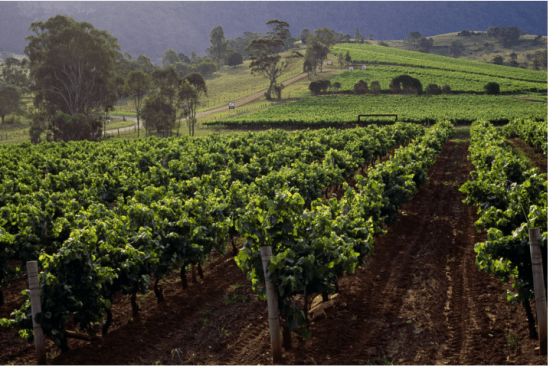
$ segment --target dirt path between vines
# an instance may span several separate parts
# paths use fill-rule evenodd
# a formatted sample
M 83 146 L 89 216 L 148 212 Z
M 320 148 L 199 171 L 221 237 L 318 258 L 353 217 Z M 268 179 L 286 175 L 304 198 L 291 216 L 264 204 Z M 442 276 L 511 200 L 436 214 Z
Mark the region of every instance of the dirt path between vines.
M 311 323 L 312 338 L 306 341 L 293 333 L 293 349 L 285 352 L 282 364 L 322 364 L 329 365 L 380 364 L 391 361 L 395 364 L 484 365 L 513 364 L 546 365 L 547 357 L 538 355 L 538 341 L 529 339 L 525 313 L 521 306 L 510 306 L 502 296 L 508 287 L 495 278 L 477 270 L 473 245 L 486 238 L 486 234 L 477 232 L 473 224 L 477 218 L 476 209 L 461 203 L 464 196 L 457 189 L 467 180 L 473 167 L 467 159 L 469 142 L 450 140 L 429 172 L 430 180 L 409 203 L 400 208 L 399 224 L 388 228 L 388 233 L 376 239 L 375 254 L 356 274 L 340 279 L 336 305 L 326 310 L 326 316 Z M 272 364 L 266 304 L 256 299 L 249 282 L 229 254 L 224 257 L 217 257 L 206 266 L 204 279 L 193 285 L 189 274 L 189 288 L 182 291 L 179 277 L 174 273 L 164 285 L 166 302 L 158 305 L 153 294 L 138 297 L 142 310 L 142 322 L 130 321 L 131 307 L 126 297 L 120 296 L 113 304 L 114 325 L 103 341 L 92 343 L 70 339 L 70 352 L 57 356 L 57 348 L 48 342 L 49 364 L 151 364 L 157 362 L 165 364 L 224 364 L 239 365 Z M 25 344 L 17 345 L 9 342 L 9 355 L 0 355 L 0 363 L 35 364 L 33 348 Z M 523 342 L 518 352 L 508 347 L 506 337 L 510 333 Z

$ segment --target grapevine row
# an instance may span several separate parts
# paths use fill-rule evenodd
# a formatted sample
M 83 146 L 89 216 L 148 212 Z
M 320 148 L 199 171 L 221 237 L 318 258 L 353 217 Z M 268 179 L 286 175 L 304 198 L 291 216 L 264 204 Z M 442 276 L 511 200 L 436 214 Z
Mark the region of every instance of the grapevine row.
M 544 266 L 545 286 L 547 282 L 547 240 L 548 236 L 547 193 L 547 180 L 545 174 L 540 174 L 538 168 L 531 168 L 514 154 L 501 135 L 490 122 L 478 121 L 471 125 L 471 160 L 475 167 L 475 171 L 471 172 L 472 179 L 464 184 L 459 190 L 467 195 L 465 203 L 478 206 L 480 217 L 474 225 L 487 230 L 487 241 L 475 244 L 476 264 L 478 268 L 496 276 L 506 284 L 510 278 L 515 280 L 511 290 L 507 290 L 507 299 L 511 302 L 523 303 L 528 315 L 531 331 L 534 327 L 529 301 L 534 298 L 533 278 L 528 234 L 530 228 L 539 228 L 541 232 L 540 244 Z

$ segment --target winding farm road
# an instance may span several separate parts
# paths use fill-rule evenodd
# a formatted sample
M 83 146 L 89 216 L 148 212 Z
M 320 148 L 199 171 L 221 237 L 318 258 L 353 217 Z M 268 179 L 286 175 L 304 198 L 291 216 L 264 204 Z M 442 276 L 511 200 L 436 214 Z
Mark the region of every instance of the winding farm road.
M 265 90 L 259 92 L 240 98 L 235 101 L 235 107 L 240 107 L 249 103 L 259 98 L 264 96 Z M 199 111 L 196 115 L 197 118 L 206 116 L 211 114 L 224 112 L 229 110 L 228 106 L 222 106 L 220 107 L 200 112 Z M 287 86 L 307 77 L 308 75 L 306 72 L 297 76 L 287 80 L 281 83 Z M 130 131 L 135 129 L 135 126 L 122 127 L 124 128 L 107 130 L 105 134 L 116 134 L 120 132 Z M 136 122 L 137 121 L 136 117 L 126 117 L 126 119 Z M 323 69 L 323 72 L 329 71 L 329 69 Z M 122 117 L 120 116 L 115 116 L 109 115 L 109 117 Z M 141 124 L 140 128 L 144 128 L 141 120 Z

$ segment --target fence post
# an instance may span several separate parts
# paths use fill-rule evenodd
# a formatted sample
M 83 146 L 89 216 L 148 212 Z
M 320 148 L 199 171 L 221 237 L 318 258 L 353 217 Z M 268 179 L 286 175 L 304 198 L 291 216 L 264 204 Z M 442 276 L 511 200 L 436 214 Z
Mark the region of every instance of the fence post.
M 530 228 L 529 231 L 530 246 L 532 269 L 536 303 L 537 320 L 539 328 L 539 335 L 540 355 L 546 355 L 548 346 L 547 341 L 547 309 L 542 260 L 541 251 L 539 244 L 540 232 L 539 228 Z
M 261 249 L 261 254 L 264 274 L 268 306 L 268 317 L 269 321 L 271 342 L 273 358 L 274 363 L 281 360 L 282 355 L 281 346 L 280 327 L 279 323 L 278 300 L 274 285 L 270 280 L 267 274 L 267 267 L 272 254 L 271 246 L 263 246 Z
M 27 261 L 27 267 L 28 273 L 31 304 L 34 338 L 37 355 L 37 364 L 42 365 L 46 365 L 45 343 L 43 331 L 41 325 L 36 322 L 35 319 L 36 314 L 41 312 L 40 289 L 38 278 L 38 269 L 36 261 Z

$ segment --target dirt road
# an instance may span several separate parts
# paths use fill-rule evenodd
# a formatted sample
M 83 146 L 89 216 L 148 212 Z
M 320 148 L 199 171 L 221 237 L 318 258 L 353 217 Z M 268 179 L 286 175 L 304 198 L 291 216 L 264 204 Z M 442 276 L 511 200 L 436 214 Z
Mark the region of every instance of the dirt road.
M 259 98 L 264 97 L 265 90 L 264 90 L 236 100 L 235 103 L 235 107 L 240 107 L 252 102 Z M 197 118 L 203 117 L 211 114 L 224 112 L 229 111 L 229 106 L 224 106 L 216 108 L 205 111 L 199 112 L 196 115 Z M 308 75 L 307 73 L 303 73 L 293 78 L 287 80 L 282 83 L 286 86 L 294 83 L 307 77 Z M 107 130 L 105 134 L 116 134 L 120 132 L 130 131 L 135 129 L 135 126 L 123 127 L 125 128 Z M 136 122 L 138 120 L 134 117 L 126 117 L 126 119 Z M 122 116 L 114 116 L 110 115 L 109 117 L 114 118 L 119 118 Z M 141 119 L 140 128 L 144 128 L 143 124 Z M 329 70 L 327 69 L 323 69 L 323 73 Z

